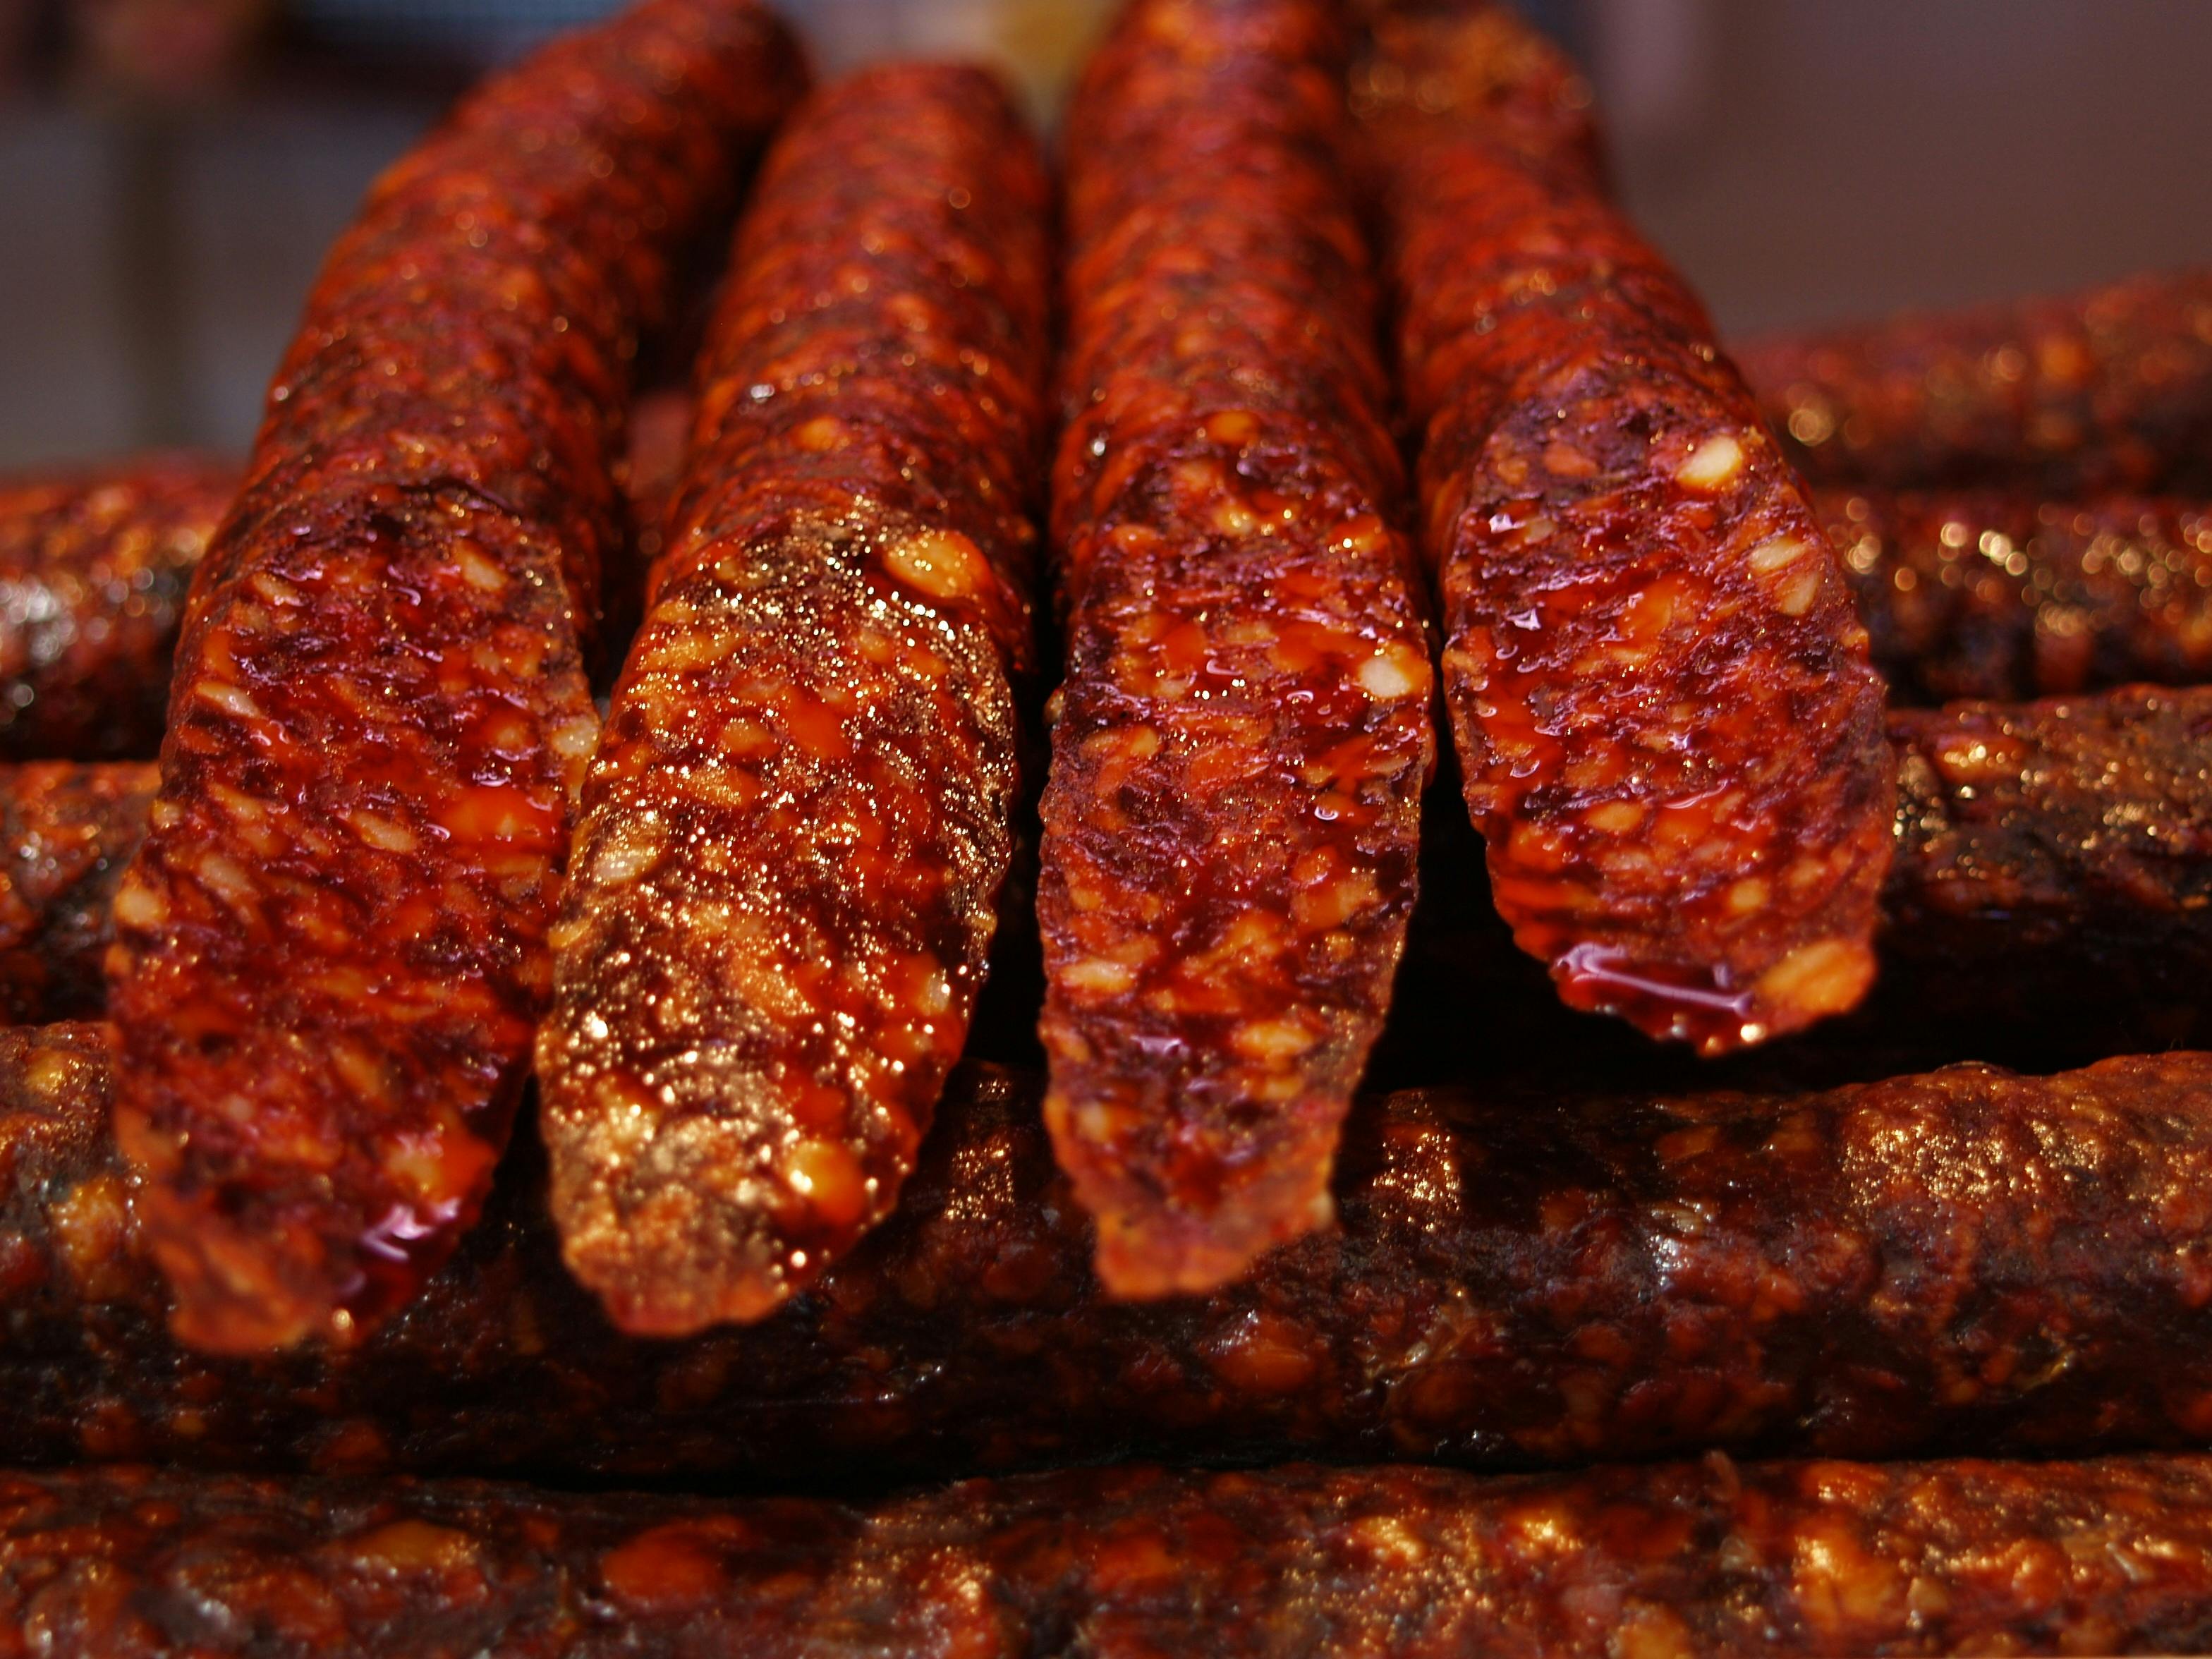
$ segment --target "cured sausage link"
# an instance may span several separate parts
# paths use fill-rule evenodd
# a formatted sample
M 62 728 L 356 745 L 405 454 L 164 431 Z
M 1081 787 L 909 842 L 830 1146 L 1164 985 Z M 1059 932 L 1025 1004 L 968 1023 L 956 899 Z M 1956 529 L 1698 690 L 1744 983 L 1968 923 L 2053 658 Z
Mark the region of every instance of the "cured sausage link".
M 1540 143 L 1547 128 L 1513 117 L 1514 99 L 1419 101 L 1431 62 L 1389 59 L 1401 37 L 1383 33 L 1364 80 L 1389 70 L 1417 95 L 1374 110 L 1366 141 L 1397 313 L 1403 391 L 1419 432 L 1425 544 L 1441 593 L 1445 690 L 1471 815 L 1485 837 L 1496 902 L 1522 948 L 1547 964 L 1565 1000 L 1717 1054 L 1849 1010 L 1868 988 L 1893 787 L 1865 631 L 1804 490 L 1765 433 L 1747 389 L 1716 349 L 1700 303 L 1599 192 L 1578 150 Z M 1528 35 L 1499 9 L 1443 37 L 1459 82 L 1510 82 Z
M 1111 1301 L 1091 1273 L 1091 1229 L 1053 1161 L 1030 1083 L 982 1068 L 957 1073 L 898 1211 L 853 1254 L 768 1321 L 670 1342 L 623 1335 L 562 1269 L 538 1170 L 520 1146 L 483 1221 L 409 1310 L 346 1355 L 313 1347 L 249 1360 L 195 1353 L 175 1342 L 125 1170 L 105 1133 L 106 1077 L 99 1027 L 0 1033 L 0 1458 L 20 1463 L 143 1457 L 218 1467 L 531 1474 L 555 1478 L 880 1482 L 1127 1455 L 1243 1461 L 1302 1455 L 1512 1467 L 1729 1449 L 1881 1457 L 1946 1449 L 2033 1454 L 2200 1443 L 2212 1427 L 2212 1305 L 2203 1293 L 2203 1241 L 2212 1210 L 2212 1056 L 2166 1054 L 2039 1079 L 1972 1066 L 1822 1093 L 1646 1095 L 1574 1102 L 1540 1089 L 1410 1092 L 1369 1100 L 1351 1115 L 1334 1190 L 1342 1226 L 1269 1254 L 1244 1280 L 1200 1298 Z
M 1840 1655 L 1942 1651 L 2197 1652 L 2212 1633 L 2212 1458 L 2172 1457 L 2059 1463 L 1699 1462 L 1497 1480 L 1412 1467 L 1187 1474 L 1138 1467 L 972 1482 L 879 1503 L 550 1493 L 496 1484 L 215 1479 L 134 1468 L 0 1476 L 0 1613 L 21 1651 L 220 1655 L 506 1656 L 545 1659 L 741 1653 L 768 1659 L 950 1651 L 981 1659 L 1042 1659 L 1070 1650 L 1143 1659 L 1180 1653 L 1258 1659 L 1321 1652 L 1397 1659 L 1436 1656 Z
M 1328 1174 L 1340 1123 L 1383 1017 L 1414 894 L 1420 790 L 1433 765 L 1429 653 L 1409 550 L 1395 522 L 1401 479 L 1380 412 L 1384 395 L 1364 244 L 1342 177 L 1342 57 L 1329 8 L 1306 0 L 1134 0 L 1086 68 L 1068 112 L 1066 422 L 1054 471 L 1054 532 L 1066 626 L 1066 678 L 1056 697 L 1037 899 L 1048 988 L 1041 1030 L 1052 1072 L 1046 1111 L 1060 1158 L 1099 1225 L 1098 1272 L 1118 1295 L 1206 1290 L 1239 1273 L 1261 1250 L 1328 1221 Z
M 2178 684 L 2212 680 L 2212 506 L 2179 498 L 2112 495 L 2050 501 L 2018 489 L 1907 493 L 1837 489 L 1816 493 L 1816 504 L 1843 560 L 1893 703 L 1969 698 L 2004 699 L 2081 692 L 2137 681 Z
M 541 1117 L 568 1262 L 625 1328 L 667 1335 L 768 1314 L 890 1212 L 969 1024 L 1011 853 L 1018 727 L 1012 678 L 1033 669 L 1031 479 L 1041 452 L 1048 298 L 1048 185 L 1037 149 L 1000 85 L 978 70 L 909 66 L 872 71 L 825 90 L 796 116 L 764 167 L 703 360 L 699 424 L 648 606 L 592 766 L 557 947 L 555 1005 L 538 1041 Z
M 2143 275 L 2063 296 L 2013 300 L 1947 313 L 1911 313 L 1881 321 L 1750 343 L 1735 352 L 1791 460 L 1819 483 L 1912 488 L 2005 484 L 2062 498 L 2107 489 L 2212 490 L 2212 269 Z
M 163 454 L 51 476 L 0 478 L 0 759 L 94 759 L 152 757 L 161 741 L 172 657 L 191 574 L 239 483 L 236 467 L 208 458 Z
M 550 979 L 550 927 L 580 780 L 597 732 L 583 660 L 604 556 L 622 533 L 614 474 L 634 339 L 665 304 L 672 258 L 702 226 L 802 79 L 788 34 L 746 0 L 654 0 L 564 40 L 486 83 L 381 180 L 328 258 L 276 382 L 242 492 L 197 574 L 174 678 L 154 826 L 118 894 L 110 1008 L 119 1027 L 118 1133 L 137 1170 L 153 1258 L 177 1292 L 179 1331 L 209 1348 L 262 1351 L 315 1336 L 344 1343 L 405 1301 L 473 1217 L 506 1137 Z
M 26 1023 L 98 1017 L 107 1000 L 101 964 L 112 934 L 112 904 L 117 884 L 144 836 L 159 775 L 151 763 L 46 762 L 0 767 L 0 1019 Z

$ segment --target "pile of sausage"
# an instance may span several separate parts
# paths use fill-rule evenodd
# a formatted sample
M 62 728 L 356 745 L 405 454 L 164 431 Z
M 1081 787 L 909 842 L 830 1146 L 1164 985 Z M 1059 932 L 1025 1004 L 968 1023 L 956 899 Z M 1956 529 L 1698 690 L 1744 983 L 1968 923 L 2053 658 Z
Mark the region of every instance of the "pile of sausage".
M 1587 88 L 1550 45 L 1491 0 L 1126 0 L 1077 81 L 1052 171 L 1018 107 L 976 68 L 892 64 L 813 90 L 796 40 L 757 0 L 647 0 L 492 77 L 382 179 L 326 260 L 245 468 L 174 456 L 0 485 L 0 1654 L 1692 1653 L 2179 1650 L 2212 1643 L 2211 502 L 2212 284 L 2196 274 L 1721 352 L 1699 302 L 1610 200 Z M 698 244 L 730 236 L 687 398 L 640 399 L 634 365 L 682 311 Z

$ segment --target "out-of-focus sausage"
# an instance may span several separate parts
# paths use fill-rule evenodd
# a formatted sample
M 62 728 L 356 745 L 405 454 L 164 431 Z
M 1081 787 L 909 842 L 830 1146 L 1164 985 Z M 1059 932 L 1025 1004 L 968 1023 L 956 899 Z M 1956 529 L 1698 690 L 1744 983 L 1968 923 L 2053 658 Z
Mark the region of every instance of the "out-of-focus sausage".
M 151 763 L 51 762 L 0 767 L 0 1019 L 27 1024 L 96 1017 L 106 1006 L 103 957 L 112 936 L 112 905 L 116 885 L 144 836 L 159 775 Z
M 1893 703 L 1970 698 L 2002 699 L 2082 692 L 2135 681 L 2178 684 L 2212 680 L 2212 505 L 2167 497 L 2110 496 L 2051 502 L 2024 493 L 1987 490 L 1916 493 L 1834 489 L 1815 496 L 1831 538 L 1842 556 Z
M 886 1481 L 1128 1454 L 1245 1461 L 1296 1454 L 1522 1466 L 1729 1449 L 1880 1457 L 1940 1450 L 2032 1453 L 2199 1444 L 2212 1430 L 2212 1311 L 2203 1242 L 2212 1214 L 2212 1056 L 2127 1059 L 2045 1079 L 1970 1066 L 1830 1092 L 1568 1097 L 1544 1086 L 1403 1093 L 1366 1102 L 1349 1118 L 1334 1194 L 1342 1225 L 1267 1255 L 1243 1280 L 1201 1297 L 1114 1302 L 1090 1273 L 1091 1226 L 1051 1158 L 1031 1085 L 987 1069 L 957 1073 L 898 1211 L 852 1255 L 768 1321 L 671 1342 L 623 1335 L 566 1273 L 526 1144 L 477 1227 L 414 1304 L 355 1350 L 225 1358 L 179 1346 L 124 1170 L 104 1132 L 107 1078 L 97 1027 L 0 1033 L 0 1458 L 23 1463 L 140 1457 L 216 1467 L 515 1473 L 597 1480 Z
M 275 384 L 245 486 L 197 574 L 173 683 L 154 826 L 118 893 L 110 1007 L 120 1030 L 117 1132 L 143 1181 L 137 1200 L 187 1340 L 221 1350 L 265 1350 L 317 1335 L 343 1343 L 405 1301 L 474 1216 L 507 1132 L 551 973 L 547 942 L 580 782 L 598 726 L 584 672 L 604 556 L 622 537 L 614 471 L 635 337 L 665 304 L 671 258 L 702 225 L 804 79 L 788 33 L 745 0 L 650 0 L 599 27 L 565 38 L 486 83 L 382 179 L 329 257 Z

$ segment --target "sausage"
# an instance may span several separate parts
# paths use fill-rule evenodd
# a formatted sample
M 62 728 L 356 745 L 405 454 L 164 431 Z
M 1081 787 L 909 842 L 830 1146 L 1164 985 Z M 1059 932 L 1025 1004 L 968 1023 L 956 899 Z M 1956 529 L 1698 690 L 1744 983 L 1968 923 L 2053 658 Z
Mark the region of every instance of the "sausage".
M 1312 0 L 1134 0 L 1085 69 L 1068 112 L 1066 422 L 1053 473 L 1053 531 L 1066 632 L 1066 678 L 1054 702 L 1051 766 L 1043 796 L 1038 912 L 1048 986 L 1040 1030 L 1053 1079 L 1045 1108 L 1060 1159 L 1098 1224 L 1098 1273 L 1116 1295 L 1203 1291 L 1235 1277 L 1263 1249 L 1328 1220 L 1328 1173 L 1341 1119 L 1383 1018 L 1414 895 L 1420 789 L 1433 767 L 1431 669 L 1420 595 L 1403 536 L 1364 246 L 1336 160 L 1344 137 L 1341 45 L 1328 8 Z
M 53 475 L 0 480 L 0 760 L 150 757 L 161 741 L 171 662 L 191 575 L 238 486 L 236 466 L 210 457 L 165 454 Z
M 1900 777 L 1893 864 L 1884 891 L 1880 981 L 1861 1010 L 1715 1075 L 1705 1063 L 1701 1087 L 1722 1080 L 1767 1086 L 1881 1075 L 1970 1058 L 2046 1071 L 2134 1049 L 2212 1044 L 2212 690 L 2133 686 L 2091 696 L 2014 704 L 1971 702 L 1888 716 Z M 1555 1009 L 1534 967 L 1512 952 L 1480 881 L 1477 850 L 1439 814 L 1424 850 L 1424 895 L 1389 1037 L 1370 1072 L 1370 1087 L 1407 1086 L 1535 1073 L 1563 1084 L 1685 1079 L 1688 1068 L 1657 1063 L 1646 1043 L 1609 1038 L 1602 1023 Z M 1519 1037 L 1502 1055 L 1472 1050 L 1459 1036 L 1477 1006 Z
M 2212 490 L 2212 269 L 2142 275 L 2063 296 L 2010 300 L 1948 313 L 1922 313 L 1747 344 L 1735 352 L 1790 460 L 1817 482 L 1911 489 L 1971 485 L 2021 486 L 2060 499 L 2102 490 Z
M 2051 1053 L 2103 1043 L 2212 1042 L 2205 988 L 2212 984 L 2212 690 L 2128 687 L 2101 695 L 2015 705 L 1969 702 L 1890 716 L 1899 757 L 1899 854 L 1885 897 L 1884 986 L 1871 1012 L 1900 1024 L 1908 1008 L 1936 1027 L 2003 1023 L 2039 1031 Z
M 545 1118 L 572 1261 L 633 1328 L 672 1330 L 765 1312 L 889 1209 L 969 1014 L 1006 861 L 1014 769 L 1011 674 L 1030 668 L 1024 470 L 1035 450 L 1044 328 L 1043 175 L 1030 143 L 996 86 L 972 72 L 921 68 L 866 76 L 821 98 L 778 148 L 744 232 L 707 375 L 707 424 L 676 522 L 678 552 L 655 574 L 655 615 L 633 657 L 591 785 L 556 1013 L 543 1042 Z M 725 951 L 731 908 L 766 918 L 744 962 L 670 996 L 669 978 Z M 667 1077 L 680 1091 L 640 1169 L 635 1101 Z M 799 1002 L 783 970 L 769 996 L 760 951 L 787 948 L 823 970 Z M 712 848 L 711 860 L 667 855 L 639 868 L 641 829 L 658 825 L 661 846 Z M 751 1048 L 688 1073 L 682 1055 L 726 1047 L 734 1032 Z M 784 795 L 800 806 L 763 823 L 753 799 Z M 675 1000 L 698 1012 L 679 1028 L 653 1011 Z M 836 289 L 859 296 L 827 310 L 807 296 Z M 885 868 L 906 884 L 883 914 Z M 790 638 L 792 608 L 805 611 L 809 636 Z M 750 571 L 738 586 L 729 566 L 740 544 Z
M 112 904 L 116 885 L 143 836 L 159 778 L 152 763 L 49 762 L 0 767 L 0 1018 L 24 1023 L 94 1017 L 104 1012 L 106 989 L 100 963 L 112 935 Z
M 1495 899 L 1522 949 L 1546 963 L 1569 1006 L 1613 1013 L 1712 1055 L 1789 1032 L 1854 1006 L 1869 987 L 1893 786 L 1867 639 L 1820 522 L 1689 290 L 1599 193 L 1579 161 L 1547 151 L 1478 100 L 1431 109 L 1412 100 L 1375 112 L 1364 143 L 1395 299 L 1403 394 L 1419 434 L 1424 544 L 1439 587 L 1445 692 L 1471 816 L 1484 835 Z M 1510 76 L 1523 27 L 1495 9 L 1445 39 L 1468 60 L 1453 76 L 1480 83 Z M 1404 78 L 1433 71 L 1422 63 L 1389 64 Z
M 1030 478 L 1041 445 L 1048 312 L 1047 181 L 1037 150 L 1000 86 L 980 70 L 912 65 L 868 72 L 824 91 L 797 115 L 765 165 L 706 349 L 699 423 L 647 611 L 587 777 L 574 872 L 556 936 L 556 998 L 538 1046 L 542 1125 L 568 1262 L 625 1329 L 669 1335 L 767 1314 L 890 1212 L 969 1022 L 1009 860 L 1018 778 L 1014 677 L 1032 672 Z
M 497 1484 L 198 1477 L 140 1468 L 0 1475 L 0 1614 L 17 1634 L 1 1651 L 222 1655 L 504 1656 L 531 1659 L 745 1653 L 763 1659 L 931 1652 L 1020 1659 L 1075 1651 L 1134 1659 L 1160 1656 L 1759 1655 L 1959 1651 L 2191 1652 L 2212 1637 L 2212 1458 L 2184 1455 L 2055 1463 L 1694 1462 L 1489 1480 L 1447 1470 L 1297 1467 L 1208 1474 L 1132 1467 L 973 1482 L 876 1502 L 549 1492 Z
M 2212 690 L 2134 686 L 2084 697 L 1893 712 L 1889 729 L 1901 773 L 1895 856 L 1885 891 L 1881 981 L 1862 1011 L 1778 1050 L 1783 1078 L 1873 1077 L 1972 1057 L 2048 1070 L 2129 1049 L 2212 1043 L 2200 990 L 2212 945 Z M 1514 951 L 1497 920 L 1465 812 L 1434 791 L 1423 847 L 1423 896 L 1385 1036 L 1369 1063 L 1370 1088 L 1497 1077 L 1518 1067 L 1643 1079 L 1711 1076 L 1709 1067 L 1672 1067 L 1638 1037 L 1611 1040 L 1607 1023 L 1559 1010 L 1540 969 Z M 151 785 L 149 768 L 123 763 L 0 769 L 0 982 L 24 1018 L 73 1018 L 100 1012 L 98 962 L 109 938 L 107 898 L 128 852 L 143 836 Z M 1026 1014 L 1010 1002 L 970 1055 L 1034 1064 L 1012 1028 Z M 1525 1038 L 1498 1054 L 1466 1044 L 1462 1029 L 1477 1005 Z M 1011 999 L 1036 994 L 1027 963 L 994 962 Z M 993 947 L 1030 945 L 1014 924 L 1002 921 Z
M 484 1218 L 414 1304 L 350 1352 L 313 1346 L 250 1359 L 192 1352 L 173 1337 L 126 1170 L 106 1138 L 96 1027 L 0 1035 L 0 1458 L 19 1464 L 141 1457 L 217 1468 L 523 1474 L 561 1481 L 874 1482 L 1133 1455 L 1243 1462 L 1286 1455 L 1445 1461 L 1498 1468 L 1725 1449 L 1876 1457 L 1953 1450 L 2029 1454 L 2199 1444 L 2212 1429 L 2212 1316 L 2204 1238 L 2212 1199 L 2212 1055 L 2161 1054 L 2039 1079 L 1972 1066 L 1824 1092 L 1571 1095 L 1528 1085 L 1371 1097 L 1349 1118 L 1334 1189 L 1340 1224 L 1264 1256 L 1246 1279 L 1204 1297 L 1133 1303 L 1108 1298 L 1091 1273 L 1091 1226 L 1052 1158 L 1030 1081 L 989 1067 L 957 1073 L 897 1212 L 774 1318 L 671 1342 L 624 1335 L 562 1271 L 532 1146 L 519 1143 Z
M 483 86 L 382 179 L 328 258 L 274 386 L 245 484 L 196 576 L 170 703 L 155 823 L 118 891 L 110 1007 L 119 1030 L 117 1131 L 136 1170 L 153 1260 L 176 1290 L 179 1329 L 195 1345 L 249 1352 L 318 1337 L 344 1343 L 404 1301 L 474 1216 L 507 1132 L 550 974 L 547 941 L 580 775 L 596 734 L 584 663 L 603 555 L 621 536 L 613 468 L 634 338 L 663 305 L 670 257 L 702 224 L 803 78 L 788 33 L 744 0 L 653 0 L 598 28 L 568 37 Z
M 2021 493 L 1992 490 L 1914 493 L 1835 489 L 1816 495 L 1816 502 L 1846 568 L 1893 702 L 2016 698 L 2081 692 L 2135 681 L 2180 684 L 2212 679 L 2212 514 L 2203 503 L 2169 497 L 2109 496 L 2046 502 Z

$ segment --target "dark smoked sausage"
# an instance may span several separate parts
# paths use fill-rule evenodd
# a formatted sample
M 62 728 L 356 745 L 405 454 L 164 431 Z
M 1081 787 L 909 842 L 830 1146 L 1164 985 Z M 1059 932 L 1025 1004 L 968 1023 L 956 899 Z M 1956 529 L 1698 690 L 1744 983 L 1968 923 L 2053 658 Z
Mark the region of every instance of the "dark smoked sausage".
M 269 1656 L 335 1652 L 429 1659 L 744 1655 L 758 1659 L 945 1653 L 966 1659 L 1042 1659 L 1073 1651 L 1113 1659 L 1587 1656 L 1594 1659 L 1949 1652 L 2197 1652 L 2212 1639 L 2212 1459 L 2178 1456 L 2042 1464 L 1706 1462 L 1497 1480 L 1412 1467 L 1186 1474 L 1139 1467 L 971 1482 L 878 1503 L 551 1493 L 498 1484 L 249 1480 L 125 1469 L 0 1476 L 0 1652 Z
M 1484 834 L 1496 903 L 1522 949 L 1547 964 L 1564 999 L 1717 1054 L 1793 1030 L 1854 1006 L 1871 982 L 1876 906 L 1887 853 L 1892 782 L 1865 631 L 1804 490 L 1765 431 L 1749 392 L 1716 349 L 1699 302 L 1598 191 L 1573 126 L 1522 118 L 1518 96 L 1422 99 L 1423 77 L 1484 88 L 1545 61 L 1523 27 L 1487 9 L 1455 30 L 1379 36 L 1364 83 L 1395 76 L 1414 95 L 1373 105 L 1364 148 L 1377 184 L 1381 234 L 1397 303 L 1402 388 L 1419 434 L 1425 546 L 1440 589 L 1445 690 L 1471 814 Z
M 1242 1462 L 1285 1455 L 1431 1459 L 1504 1468 L 1726 1449 L 1882 1457 L 1938 1450 L 2025 1453 L 2199 1444 L 2212 1430 L 2212 1056 L 2126 1059 L 2044 1080 L 1971 1066 L 1820 1094 L 1652 1096 L 1567 1103 L 1555 1090 L 1410 1092 L 1367 1101 L 1350 1117 L 1334 1191 L 1342 1225 L 1269 1254 L 1245 1280 L 1198 1299 L 1110 1301 L 1090 1273 L 1091 1226 L 1053 1162 L 1031 1085 L 986 1069 L 957 1073 L 898 1212 L 850 1256 L 768 1321 L 671 1342 L 623 1335 L 562 1270 L 538 1171 L 520 1146 L 483 1221 L 411 1307 L 349 1353 L 312 1347 L 248 1360 L 191 1352 L 172 1337 L 125 1171 L 104 1133 L 106 1074 L 96 1026 L 0 1034 L 0 1460 L 147 1459 L 234 1468 L 515 1473 L 558 1478 L 871 1483 L 1129 1454 Z
M 0 767 L 0 1019 L 27 1024 L 98 1017 L 106 1007 L 103 957 L 112 936 L 112 904 L 117 884 L 143 837 L 159 776 L 152 763 L 46 762 Z
M 1340 1123 L 1383 1017 L 1413 897 L 1420 789 L 1432 766 L 1431 665 L 1410 552 L 1395 521 L 1401 478 L 1386 428 L 1366 253 L 1338 161 L 1344 137 L 1341 48 L 1329 8 L 1310 0 L 1133 0 L 1088 65 L 1068 112 L 1067 421 L 1054 472 L 1054 532 L 1068 643 L 1044 799 L 1038 908 L 1048 987 L 1041 1030 L 1053 1078 L 1046 1109 L 1060 1158 L 1099 1224 L 1099 1273 L 1121 1295 L 1206 1290 L 1241 1273 L 1260 1250 L 1328 1221 L 1328 1174 Z
M 0 480 L 0 759 L 89 759 L 152 757 L 161 737 L 172 659 L 191 574 L 238 486 L 238 468 L 212 458 L 164 455 L 59 474 Z
M 2008 301 L 1947 313 L 1920 313 L 1745 345 L 1735 353 L 1792 461 L 1819 483 L 1911 488 L 2005 484 L 2062 498 L 2101 490 L 2212 490 L 2212 269 L 2141 276 L 2064 296 Z
M 584 664 L 604 556 L 621 536 L 614 468 L 635 337 L 665 303 L 671 259 L 720 199 L 803 78 L 788 34 L 745 0 L 653 0 L 596 29 L 568 37 L 485 84 L 374 187 L 361 216 L 331 251 L 274 386 L 245 485 L 196 577 L 172 694 L 155 826 L 118 894 L 110 1007 L 119 1026 L 118 1135 L 144 1182 L 137 1198 L 186 1339 L 216 1349 L 265 1350 L 316 1335 L 343 1343 L 404 1301 L 474 1216 L 507 1132 L 550 977 L 550 927 L 579 782 L 597 732 Z
M 890 1212 L 969 1026 L 1012 849 L 1018 729 L 1012 680 L 1033 666 L 1031 479 L 1040 452 L 1048 307 L 1048 185 L 1037 150 L 1000 86 L 979 70 L 908 65 L 872 71 L 825 90 L 798 114 L 764 167 L 705 352 L 699 425 L 650 599 L 590 770 L 538 1068 L 555 1207 L 570 1265 L 626 1328 L 668 1335 L 767 1314 Z
M 2015 490 L 1908 493 L 1837 489 L 1816 494 L 1816 503 L 1845 567 L 1893 704 L 1966 698 L 2005 699 L 2081 692 L 2135 681 L 2179 684 L 2212 680 L 2212 507 L 2176 498 L 2117 495 L 2049 502 Z

